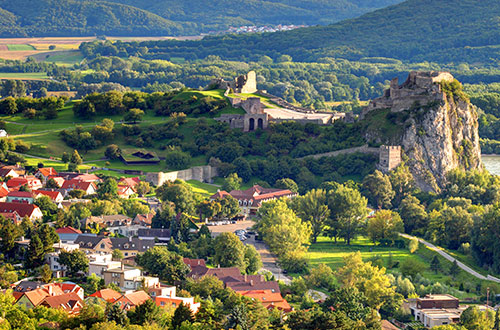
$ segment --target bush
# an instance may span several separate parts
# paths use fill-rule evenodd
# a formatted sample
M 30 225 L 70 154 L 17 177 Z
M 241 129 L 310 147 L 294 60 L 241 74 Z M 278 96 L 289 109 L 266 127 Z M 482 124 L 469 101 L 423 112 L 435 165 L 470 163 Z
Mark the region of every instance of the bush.
M 191 157 L 187 154 L 179 150 L 172 150 L 168 152 L 167 152 L 165 156 L 165 161 L 168 168 L 169 169 L 184 169 L 188 167 L 191 161 Z
M 419 261 L 411 259 L 412 258 L 408 258 L 401 262 L 401 264 L 400 269 L 403 275 L 407 276 L 411 276 L 413 279 L 417 274 L 421 274 L 426 269 L 426 265 L 423 263 Z
M 281 257 L 279 261 L 280 264 L 283 269 L 289 272 L 298 273 L 303 273 L 307 271 L 308 267 L 308 261 L 304 253 L 298 252 L 290 251 L 284 253 Z
M 334 287 L 335 283 L 335 277 L 332 269 L 324 264 L 320 264 L 316 267 L 310 270 L 310 275 L 306 278 L 311 286 L 321 288 L 330 289 Z
M 109 159 L 114 160 L 120 159 L 121 155 L 121 150 L 117 145 L 113 144 L 112 144 L 108 146 L 105 152 L 105 156 Z
M 408 245 L 408 250 L 409 248 L 410 253 L 413 253 L 412 254 L 417 251 L 419 246 L 419 242 L 417 238 L 415 238 L 415 237 L 411 239 Z

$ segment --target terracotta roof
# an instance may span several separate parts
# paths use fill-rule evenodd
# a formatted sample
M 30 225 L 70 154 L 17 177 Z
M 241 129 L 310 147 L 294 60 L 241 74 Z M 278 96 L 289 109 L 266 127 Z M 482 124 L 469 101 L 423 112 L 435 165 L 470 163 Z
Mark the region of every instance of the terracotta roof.
M 0 202 L 0 212 L 7 212 L 7 213 L 15 211 L 22 217 L 28 216 L 29 217 L 32 215 L 35 209 L 38 209 L 38 206 L 32 204 L 22 203 L 18 203 Z
M 193 266 L 206 266 L 205 260 L 203 259 L 197 259 L 183 258 L 183 262 L 191 268 Z
M 127 186 L 134 188 L 141 180 L 137 177 L 133 178 L 122 178 L 118 181 L 118 185 Z
M 399 330 L 401 329 L 397 327 L 388 321 L 386 320 L 382 320 L 381 322 L 381 326 L 382 330 Z
M 0 177 L 5 177 L 9 175 L 11 171 L 12 171 L 16 172 L 12 169 L 8 168 L 0 168 Z
M 51 167 L 46 167 L 48 168 L 39 168 L 38 171 L 40 173 L 44 176 L 47 177 L 51 175 L 55 175 L 59 174 L 55 171 L 55 169 Z
M 10 191 L 7 196 L 10 197 L 27 198 L 33 198 L 33 194 L 31 192 L 23 191 Z
M 68 226 L 66 227 L 60 228 L 56 230 L 56 233 L 61 234 L 82 234 L 82 232 L 81 231 L 70 226 Z
M 65 189 L 78 189 L 82 190 L 87 191 L 91 185 L 95 187 L 93 188 L 96 188 L 95 184 L 92 182 L 82 181 L 74 179 L 72 180 L 67 180 L 63 183 L 62 188 Z
M 0 198 L 5 197 L 8 195 L 9 191 L 9 190 L 2 186 L 0 186 Z
M 121 307 L 126 309 L 143 304 L 147 300 L 151 299 L 149 295 L 145 292 L 141 290 L 142 291 L 137 291 L 123 295 L 122 297 L 117 300 L 117 302 L 121 303 Z
M 65 181 L 66 180 L 62 177 L 58 176 L 51 176 L 47 178 L 49 179 L 53 179 L 59 186 L 59 188 L 60 186 L 61 188 Z
M 196 265 L 191 268 L 191 273 L 190 271 L 189 276 L 193 277 L 210 276 L 214 276 L 220 279 L 220 278 L 229 277 L 231 276 L 237 278 L 235 277 L 241 276 L 241 272 L 240 271 L 237 267 L 225 268 L 208 268 L 205 266 L 200 266 Z
M 94 174 L 82 174 L 75 177 L 74 180 L 85 182 L 89 182 L 100 181 L 100 178 Z
M 23 177 L 13 178 L 7 181 L 7 185 L 9 188 L 21 186 L 26 184 L 30 185 L 36 184 L 41 185 L 41 181 L 37 178 L 33 176 L 27 176 Z
M 19 214 L 15 211 L 11 212 L 0 212 L 0 216 L 2 216 L 6 219 L 8 219 L 12 220 L 14 224 L 18 225 L 21 222 L 17 220 L 20 218 Z
M 280 292 L 280 289 L 277 281 L 260 281 L 258 282 L 254 281 L 252 282 L 228 282 L 227 281 L 226 286 L 231 288 L 232 289 L 237 292 L 243 291 L 258 290 L 270 290 L 273 292 Z
M 230 194 L 228 192 L 224 191 L 219 191 L 217 192 L 209 198 L 212 199 L 222 199 L 226 196 L 230 196 Z
M 267 308 L 277 308 L 286 312 L 292 311 L 292 309 L 288 302 L 283 298 L 279 292 L 273 292 L 270 290 L 252 290 L 246 291 L 239 292 L 241 295 L 257 300 L 263 304 Z
M 101 298 L 108 302 L 113 303 L 119 299 L 122 295 L 118 292 L 111 289 L 102 289 L 90 295 L 90 297 L 96 297 Z
M 25 292 L 24 294 L 28 299 L 35 307 L 39 305 L 49 294 L 46 290 L 45 290 L 41 288 Z
M 61 295 L 51 296 L 45 298 L 40 304 L 52 308 L 62 309 L 66 311 L 71 312 L 77 311 L 81 308 L 82 304 L 82 300 L 77 293 L 73 292 L 69 292 Z
M 39 190 L 35 190 L 34 193 L 36 195 L 42 195 L 47 196 L 52 200 L 56 200 L 60 194 L 62 198 L 61 192 L 57 191 Z
M 144 223 L 150 225 L 151 225 L 153 217 L 154 217 L 155 213 L 153 212 L 146 214 L 137 214 L 135 218 L 134 217 L 134 222 Z

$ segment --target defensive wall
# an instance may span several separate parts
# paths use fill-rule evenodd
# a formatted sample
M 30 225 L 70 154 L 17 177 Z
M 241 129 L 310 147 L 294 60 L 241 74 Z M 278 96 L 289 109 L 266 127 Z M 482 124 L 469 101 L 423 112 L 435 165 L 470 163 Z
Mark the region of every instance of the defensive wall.
M 160 186 L 168 181 L 175 181 L 176 179 L 180 179 L 185 181 L 192 180 L 196 180 L 202 182 L 211 182 L 214 177 L 217 176 L 217 169 L 209 165 L 204 166 L 200 166 L 194 167 L 184 170 L 168 172 L 162 172 L 146 173 L 146 181 L 156 186 Z

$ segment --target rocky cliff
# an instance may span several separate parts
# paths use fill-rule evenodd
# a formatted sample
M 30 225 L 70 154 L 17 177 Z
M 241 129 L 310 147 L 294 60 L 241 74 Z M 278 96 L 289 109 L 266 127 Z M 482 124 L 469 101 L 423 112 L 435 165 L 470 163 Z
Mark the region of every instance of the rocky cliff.
M 386 90 L 383 96 L 372 101 L 363 113 L 367 139 L 373 142 L 397 145 L 401 145 L 407 158 L 407 163 L 413 175 L 418 186 L 425 191 L 439 191 L 446 183 L 446 173 L 454 168 L 475 169 L 482 168 L 478 130 L 477 113 L 462 90 L 462 86 L 451 74 L 443 72 L 411 72 L 406 80 L 402 85 L 398 84 L 397 78 L 392 81 L 390 89 Z

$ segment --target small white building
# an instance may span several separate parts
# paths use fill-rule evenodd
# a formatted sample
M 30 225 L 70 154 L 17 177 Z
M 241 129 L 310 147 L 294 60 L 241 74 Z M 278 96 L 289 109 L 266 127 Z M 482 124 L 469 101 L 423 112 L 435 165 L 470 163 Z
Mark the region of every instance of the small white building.
M 45 259 L 46 263 L 49 265 L 53 275 L 53 277 L 58 278 L 65 276 L 65 273 L 67 269 L 66 266 L 59 264 L 59 255 L 62 250 L 68 251 L 72 251 L 80 248 L 78 244 L 71 244 L 58 242 L 53 245 L 54 251 L 50 253 L 46 254 Z
M 112 261 L 112 254 L 91 254 L 87 256 L 89 259 L 89 263 L 88 276 L 94 274 L 104 279 L 104 271 L 115 268 L 119 268 L 121 265 L 121 261 Z

